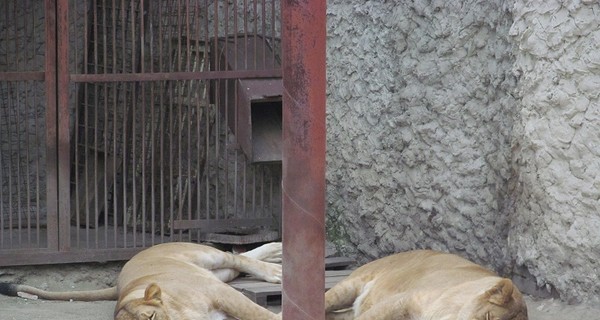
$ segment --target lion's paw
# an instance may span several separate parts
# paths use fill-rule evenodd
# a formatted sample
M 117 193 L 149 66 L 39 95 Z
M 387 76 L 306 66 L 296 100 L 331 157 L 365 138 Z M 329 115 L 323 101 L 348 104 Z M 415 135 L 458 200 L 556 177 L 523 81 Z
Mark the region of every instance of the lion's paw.
M 282 263 L 282 242 L 271 242 L 273 243 L 268 243 L 258 248 L 260 257 L 258 259 L 266 262 L 277 263 Z
M 282 267 L 280 264 L 270 263 L 264 263 L 265 268 L 262 277 L 265 281 L 272 283 L 281 283 L 282 281 Z

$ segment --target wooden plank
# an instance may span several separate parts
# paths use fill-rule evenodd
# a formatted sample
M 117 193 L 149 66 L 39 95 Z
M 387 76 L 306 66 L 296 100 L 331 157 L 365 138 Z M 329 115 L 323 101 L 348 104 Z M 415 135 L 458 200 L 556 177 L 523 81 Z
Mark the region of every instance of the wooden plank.
M 328 257 L 326 258 L 325 259 L 326 269 L 333 269 L 346 268 L 351 265 L 355 263 L 355 260 L 347 257 Z
M 209 233 L 203 233 L 199 235 L 199 240 L 209 242 L 216 243 L 220 243 L 240 245 L 257 243 L 274 241 L 280 238 L 278 231 L 270 230 L 272 231 L 263 231 L 256 233 L 252 234 L 240 235 L 231 234 Z
M 229 283 L 229 284 L 241 292 L 256 303 L 265 306 L 269 297 L 277 297 L 281 296 L 281 284 L 275 284 L 269 283 L 250 277 L 241 277 Z M 325 290 L 329 289 L 349 275 L 354 270 L 326 270 L 325 275 Z

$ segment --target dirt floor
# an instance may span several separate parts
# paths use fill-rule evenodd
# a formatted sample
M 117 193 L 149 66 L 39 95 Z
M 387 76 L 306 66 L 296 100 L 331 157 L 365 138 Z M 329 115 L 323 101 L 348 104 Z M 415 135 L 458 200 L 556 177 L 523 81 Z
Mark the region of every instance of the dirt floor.
M 64 265 L 60 266 L 36 266 L 0 268 L 0 282 L 18 282 L 25 283 L 45 289 L 56 290 L 65 290 L 102 288 L 114 284 L 117 275 L 122 265 L 121 263 L 107 263 L 101 264 Z M 89 319 L 108 320 L 112 319 L 114 301 L 90 302 L 60 302 L 37 300 L 0 296 L 0 320 L 34 320 L 38 319 L 51 320 L 82 320 Z M 600 320 L 600 306 L 582 305 L 568 305 L 556 300 L 537 300 L 527 297 L 530 320 Z M 279 311 L 279 306 L 270 306 L 272 310 Z

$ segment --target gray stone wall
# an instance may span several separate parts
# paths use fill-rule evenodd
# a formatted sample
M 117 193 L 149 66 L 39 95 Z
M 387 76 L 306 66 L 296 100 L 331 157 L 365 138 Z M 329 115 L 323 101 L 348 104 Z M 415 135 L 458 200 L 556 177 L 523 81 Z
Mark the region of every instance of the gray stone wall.
M 600 292 L 597 276 L 600 235 L 598 157 L 600 138 L 598 126 L 600 9 L 597 1 L 438 1 L 354 2 L 333 0 L 328 3 L 328 226 L 328 238 L 340 248 L 363 262 L 394 252 L 418 248 L 430 248 L 454 252 L 490 267 L 507 276 L 514 276 L 525 291 L 538 295 L 553 294 L 572 302 L 597 300 Z
M 600 265 L 600 17 L 600 3 L 596 1 L 553 1 L 541 2 L 516 1 L 513 11 L 514 21 L 510 33 L 518 49 L 515 64 L 515 72 L 519 77 L 518 98 L 520 102 L 513 134 L 513 153 L 512 166 L 515 173 L 514 222 L 510 232 L 509 244 L 515 251 L 516 262 L 535 277 L 538 286 L 553 288 L 565 299 L 571 302 L 600 300 L 600 285 L 598 269 Z

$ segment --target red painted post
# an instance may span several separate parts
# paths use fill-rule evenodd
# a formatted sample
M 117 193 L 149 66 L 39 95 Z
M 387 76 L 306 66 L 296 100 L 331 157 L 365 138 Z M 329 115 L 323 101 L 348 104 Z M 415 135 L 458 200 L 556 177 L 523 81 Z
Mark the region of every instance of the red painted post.
M 326 93 L 326 0 L 283 0 L 282 6 L 283 96 L 283 287 L 282 299 L 283 316 L 284 320 L 297 320 L 324 319 L 324 297 L 325 185 L 325 162 L 326 140 L 325 115 Z

